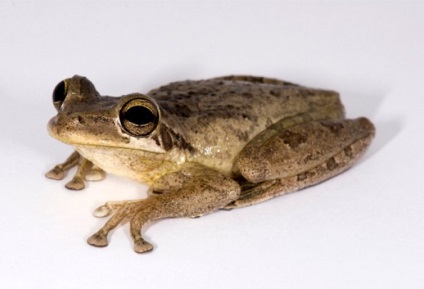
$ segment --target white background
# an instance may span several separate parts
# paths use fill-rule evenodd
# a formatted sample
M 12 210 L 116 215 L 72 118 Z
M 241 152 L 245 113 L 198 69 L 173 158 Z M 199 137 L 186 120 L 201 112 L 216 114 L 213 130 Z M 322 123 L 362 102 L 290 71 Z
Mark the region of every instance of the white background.
M 298 2 L 272 1 L 192 1 L 127 2 L 123 1 L 33 2 L 0 1 L 0 147 L 2 152 L 0 174 L 0 288 L 338 288 L 424 288 L 424 187 L 423 183 L 424 99 L 424 4 L 399 1 L 390 3 L 371 1 L 304 1 Z M 89 184 L 88 189 L 78 192 L 68 191 L 62 186 L 66 183 L 45 179 L 43 174 L 73 150 L 49 137 L 46 130 L 46 122 L 55 114 L 50 93 L 59 81 L 75 74 L 88 76 L 102 94 L 119 95 L 137 91 L 142 92 L 171 81 L 212 77 L 234 73 L 253 74 L 275 77 L 311 86 L 339 90 L 349 117 L 368 116 L 377 126 L 377 137 L 363 159 L 348 172 L 317 186 L 249 208 L 227 212 L 219 212 L 197 219 L 175 219 L 162 221 L 145 228 L 145 237 L 155 245 L 153 253 L 142 255 L 134 254 L 127 225 L 120 227 L 111 235 L 109 248 L 100 249 L 88 246 L 85 240 L 105 221 L 91 216 L 93 210 L 106 201 L 132 199 L 144 196 L 145 186 L 112 175 L 102 182 Z

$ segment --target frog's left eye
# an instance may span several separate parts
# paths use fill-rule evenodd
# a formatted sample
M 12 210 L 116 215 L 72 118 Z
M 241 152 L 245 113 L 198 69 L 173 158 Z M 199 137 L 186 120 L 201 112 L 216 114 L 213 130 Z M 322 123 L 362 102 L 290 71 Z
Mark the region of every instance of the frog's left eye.
M 53 99 L 53 103 L 56 109 L 58 112 L 62 104 L 66 97 L 67 93 L 67 82 L 64 80 L 57 84 L 55 88 L 54 89 L 52 97 Z
M 130 134 L 134 136 L 139 137 L 146 136 L 153 132 L 157 126 L 159 121 L 159 115 L 157 107 L 153 102 L 147 99 L 141 98 L 134 98 L 125 103 L 121 109 L 119 116 L 120 122 L 123 129 Z

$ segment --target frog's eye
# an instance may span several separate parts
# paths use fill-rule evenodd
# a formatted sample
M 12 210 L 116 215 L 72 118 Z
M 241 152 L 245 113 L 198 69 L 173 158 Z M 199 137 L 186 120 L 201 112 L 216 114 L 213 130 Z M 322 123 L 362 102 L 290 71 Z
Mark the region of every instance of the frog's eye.
M 57 111 L 58 109 L 58 112 L 62 104 L 66 97 L 67 93 L 67 82 L 65 81 L 60 81 L 62 82 L 58 83 L 54 89 L 52 97 L 53 99 L 53 103 Z
M 159 121 L 158 110 L 156 106 L 152 101 L 142 98 L 134 98 L 125 103 L 121 109 L 119 116 L 120 122 L 123 129 L 130 134 L 134 136 L 139 137 L 146 136 L 153 132 L 157 126 Z

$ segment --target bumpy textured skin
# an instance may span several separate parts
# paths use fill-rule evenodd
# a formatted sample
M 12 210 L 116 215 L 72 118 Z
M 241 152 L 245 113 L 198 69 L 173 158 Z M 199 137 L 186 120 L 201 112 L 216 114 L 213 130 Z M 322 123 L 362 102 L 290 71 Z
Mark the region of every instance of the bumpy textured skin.
M 234 160 L 247 143 L 268 127 L 282 120 L 297 116 L 299 123 L 315 119 L 335 119 L 344 117 L 344 110 L 337 93 L 331 91 L 306 88 L 286 82 L 265 78 L 236 76 L 197 81 L 188 81 L 172 83 L 147 93 L 155 98 L 162 110 L 163 117 L 161 135 L 170 134 L 174 141 L 173 146 L 178 146 L 183 149 L 189 146 L 189 160 L 204 163 L 228 175 L 231 171 Z M 177 143 L 175 135 L 180 136 L 183 141 Z
M 349 168 L 364 152 L 371 142 L 375 132 L 374 125 L 366 118 L 351 120 L 344 119 L 344 109 L 336 92 L 309 88 L 276 79 L 248 76 L 230 76 L 204 80 L 175 82 L 150 91 L 146 95 L 158 108 L 160 116 L 156 129 L 147 136 L 135 137 L 127 133 L 121 126 L 119 114 L 123 105 L 141 94 L 132 94 L 119 97 L 100 96 L 93 84 L 84 77 L 76 76 L 65 81 L 66 89 L 64 99 L 55 105 L 59 113 L 49 121 L 49 131 L 52 136 L 75 147 L 76 152 L 63 163 L 58 165 L 46 175 L 50 178 L 61 180 L 72 166 L 78 165 L 79 169 L 67 187 L 71 189 L 82 189 L 85 185 L 84 179 L 102 179 L 105 171 L 128 177 L 151 185 L 151 196 L 143 200 L 116 202 L 109 202 L 97 209 L 95 215 L 99 217 L 113 215 L 105 225 L 87 241 L 96 246 L 108 245 L 107 234 L 125 219 L 130 219 L 135 252 L 149 252 L 153 247 L 141 237 L 141 228 L 145 223 L 164 218 L 177 217 L 196 217 L 216 210 L 242 207 L 256 203 L 321 182 Z

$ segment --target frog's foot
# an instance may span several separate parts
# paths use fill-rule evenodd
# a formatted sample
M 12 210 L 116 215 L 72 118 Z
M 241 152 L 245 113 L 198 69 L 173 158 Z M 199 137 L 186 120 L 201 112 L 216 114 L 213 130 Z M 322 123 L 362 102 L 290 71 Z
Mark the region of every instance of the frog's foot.
M 126 219 L 130 219 L 131 233 L 134 243 L 134 249 L 137 253 L 141 253 L 150 251 L 154 248 L 150 243 L 144 240 L 141 235 L 141 227 L 147 222 L 154 218 L 152 214 L 153 210 L 149 200 L 138 200 L 134 201 L 109 202 L 95 210 L 94 214 L 98 217 L 105 217 L 113 213 L 113 215 L 99 231 L 94 234 L 87 240 L 88 244 L 98 247 L 104 247 L 108 245 L 108 241 L 107 237 L 110 231 L 117 227 L 122 222 Z
M 55 167 L 45 174 L 46 177 L 52 179 L 59 180 L 63 179 L 66 175 L 67 172 L 73 167 L 77 165 L 81 157 L 78 152 L 75 151 L 67 158 L 65 162 L 62 163 L 55 166 Z
M 147 209 L 147 213 L 145 209 L 138 212 L 138 213 L 134 215 L 130 222 L 131 235 L 134 241 L 134 251 L 138 253 L 142 253 L 147 252 L 153 250 L 153 245 L 143 239 L 141 233 L 141 229 L 144 224 L 149 221 L 149 220 L 150 219 L 145 217 L 150 214 L 148 213 L 149 209 Z
M 64 178 L 70 169 L 76 166 L 78 167 L 77 171 L 72 180 L 65 185 L 66 188 L 72 190 L 80 190 L 85 188 L 85 180 L 90 181 L 96 181 L 104 179 L 105 175 L 104 171 L 98 167 L 94 165 L 88 160 L 82 157 L 79 153 L 75 151 L 68 157 L 66 161 L 60 164 L 56 165 L 53 169 L 46 173 L 46 177 L 51 179 L 60 180 Z

